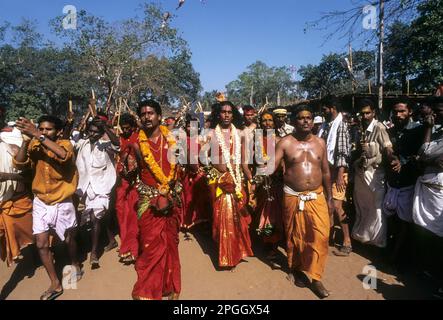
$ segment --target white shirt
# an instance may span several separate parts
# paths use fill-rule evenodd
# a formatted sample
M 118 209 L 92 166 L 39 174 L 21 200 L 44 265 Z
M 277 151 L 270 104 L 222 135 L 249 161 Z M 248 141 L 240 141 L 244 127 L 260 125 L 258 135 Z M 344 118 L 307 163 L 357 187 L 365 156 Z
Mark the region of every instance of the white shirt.
M 93 150 L 91 150 L 90 140 L 81 139 L 76 143 L 75 148 L 78 152 L 76 162 L 79 174 L 79 181 L 77 190 L 77 194 L 82 195 L 85 193 L 89 184 L 96 195 L 105 195 L 110 193 L 116 182 L 116 171 L 115 167 L 114 154 L 119 151 L 119 147 L 112 144 L 111 141 L 107 141 L 101 140 L 97 141 Z
M 278 132 L 278 136 L 282 138 L 288 135 L 292 134 L 295 128 L 294 127 L 290 125 L 285 123 L 283 127 L 279 128 L 277 131 Z
M 17 173 L 18 171 L 14 169 L 12 162 L 13 157 L 11 148 L 4 142 L 0 141 L 0 172 L 9 173 Z M 15 192 L 17 185 L 17 181 L 13 180 L 7 180 L 0 183 L 0 202 L 7 201 L 11 199 Z

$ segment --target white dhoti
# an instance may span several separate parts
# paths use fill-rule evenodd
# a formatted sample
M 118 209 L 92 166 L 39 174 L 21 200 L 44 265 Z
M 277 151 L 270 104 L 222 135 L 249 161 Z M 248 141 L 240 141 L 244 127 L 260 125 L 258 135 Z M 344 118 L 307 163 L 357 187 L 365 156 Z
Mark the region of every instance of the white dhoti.
M 384 197 L 386 192 L 385 188 L 384 171 L 382 168 L 375 169 L 371 167 L 366 170 L 358 169 L 356 170 L 354 190 L 354 201 L 356 212 L 356 220 L 352 230 L 352 237 L 360 242 L 374 245 L 378 247 L 385 247 L 387 239 L 387 226 L 386 217 L 382 211 Z
M 415 187 L 415 191 L 413 203 L 413 219 L 416 224 L 425 228 L 438 236 L 443 237 L 443 173 L 430 173 L 419 177 Z
M 89 221 L 91 212 L 96 219 L 102 219 L 106 213 L 109 208 L 110 196 L 109 194 L 104 195 L 96 194 L 93 190 L 91 186 L 89 185 L 85 193 L 82 198 L 85 205 L 85 208 L 82 215 L 81 221 L 81 225 L 82 225 Z
M 53 205 L 47 205 L 36 196 L 33 201 L 33 233 L 34 235 L 43 233 L 53 229 L 61 240 L 65 241 L 65 234 L 66 230 L 77 227 L 76 214 L 72 199 L 68 199 L 60 203 Z
M 397 214 L 400 219 L 407 222 L 411 223 L 413 222 L 412 215 L 412 211 L 414 192 L 414 186 L 410 186 L 402 188 L 393 188 L 388 185 L 388 190 L 385 197 L 383 204 L 383 211 L 387 216 L 391 216 Z

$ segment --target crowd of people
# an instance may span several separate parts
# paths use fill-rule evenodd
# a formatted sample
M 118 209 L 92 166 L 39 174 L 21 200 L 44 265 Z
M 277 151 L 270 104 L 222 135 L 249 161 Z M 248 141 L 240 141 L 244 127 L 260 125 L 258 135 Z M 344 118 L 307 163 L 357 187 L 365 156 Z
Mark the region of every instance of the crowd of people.
M 184 119 L 164 118 L 160 104 L 153 100 L 140 101 L 136 112 L 119 115 L 117 124 L 104 113 L 98 112 L 75 128 L 72 113 L 64 121 L 52 115 L 43 115 L 35 122 L 23 117 L 11 124 L 5 124 L 5 109 L 0 107 L 0 254 L 9 266 L 19 261 L 23 247 L 34 244 L 50 280 L 50 286 L 41 296 L 42 301 L 55 299 L 64 292 L 55 268 L 51 247 L 55 241 L 65 241 L 74 274 L 71 281 L 80 281 L 84 267 L 79 260 L 78 231 L 84 226 L 90 236 L 91 248 L 89 262 L 92 269 L 100 267 L 100 236 L 105 233 L 107 240 L 104 252 L 118 248 L 120 262 L 134 265 L 138 276 L 131 295 L 135 299 L 178 299 L 181 291 L 181 274 L 179 252 L 179 232 L 184 232 L 186 237 L 198 224 L 210 229 L 218 254 L 218 270 L 233 270 L 244 258 L 254 256 L 252 242 L 257 240 L 266 253 L 266 260 L 272 268 L 283 267 L 277 258 L 281 248 L 285 250 L 290 279 L 297 287 L 309 287 L 319 298 L 327 298 L 330 293 L 321 282 L 331 241 L 339 241 L 332 253 L 343 258 L 349 256 L 358 242 L 370 247 L 394 266 L 411 263 L 411 252 L 423 252 L 430 244 L 422 238 L 437 237 L 433 244 L 440 243 L 443 236 L 443 97 L 434 96 L 425 101 L 417 111 L 409 99 L 399 99 L 393 104 L 390 121 L 381 121 L 372 100 L 361 100 L 353 114 L 343 112 L 339 98 L 329 97 L 322 100 L 320 113 L 305 105 L 259 112 L 252 106 L 237 107 L 223 98 L 213 105 L 211 115 L 205 120 L 189 113 Z M 118 223 L 119 246 L 111 225 L 114 212 Z M 431 259 L 437 270 L 442 270 L 436 259 Z

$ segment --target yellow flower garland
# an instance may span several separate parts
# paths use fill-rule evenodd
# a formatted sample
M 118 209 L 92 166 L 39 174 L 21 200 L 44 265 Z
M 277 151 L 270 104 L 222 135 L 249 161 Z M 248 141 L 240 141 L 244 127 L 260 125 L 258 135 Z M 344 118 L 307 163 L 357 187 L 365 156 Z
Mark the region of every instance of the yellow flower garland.
M 267 151 L 264 146 L 264 139 L 268 139 L 268 137 L 263 137 L 263 141 L 261 146 L 262 150 L 262 153 L 263 159 L 266 163 L 267 162 L 271 159 L 270 158 L 267 153 L 266 151 Z M 272 138 L 275 139 L 275 134 L 272 134 Z M 269 140 L 266 142 L 269 143 Z
M 151 151 L 150 145 L 147 137 L 144 131 L 140 129 L 139 136 L 139 141 L 140 149 L 144 159 L 155 178 L 159 183 L 158 190 L 163 194 L 167 194 L 170 190 L 169 184 L 175 177 L 175 163 L 171 163 L 170 171 L 167 177 L 157 162 L 154 157 Z M 170 148 L 175 146 L 176 142 L 170 135 L 170 133 L 166 127 L 160 126 L 160 131 L 163 136 L 167 141 L 169 149 Z M 159 150 L 162 152 L 164 150 Z

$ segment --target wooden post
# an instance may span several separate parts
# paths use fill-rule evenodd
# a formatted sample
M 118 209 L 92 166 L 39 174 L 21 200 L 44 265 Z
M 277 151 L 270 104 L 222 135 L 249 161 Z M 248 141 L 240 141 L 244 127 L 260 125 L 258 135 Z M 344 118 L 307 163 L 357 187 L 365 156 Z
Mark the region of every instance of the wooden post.
M 378 58 L 378 107 L 381 112 L 383 108 L 383 98 L 384 90 L 383 86 L 384 82 L 383 69 L 383 56 L 384 48 L 383 44 L 384 40 L 384 18 L 385 0 L 380 0 L 379 3 L 380 8 L 379 21 L 379 35 Z
M 410 93 L 410 81 L 408 78 L 407 83 L 407 95 L 411 94 Z
M 372 90 L 371 85 L 372 87 L 371 81 L 369 78 L 368 83 L 368 93 L 371 94 L 372 94 Z

